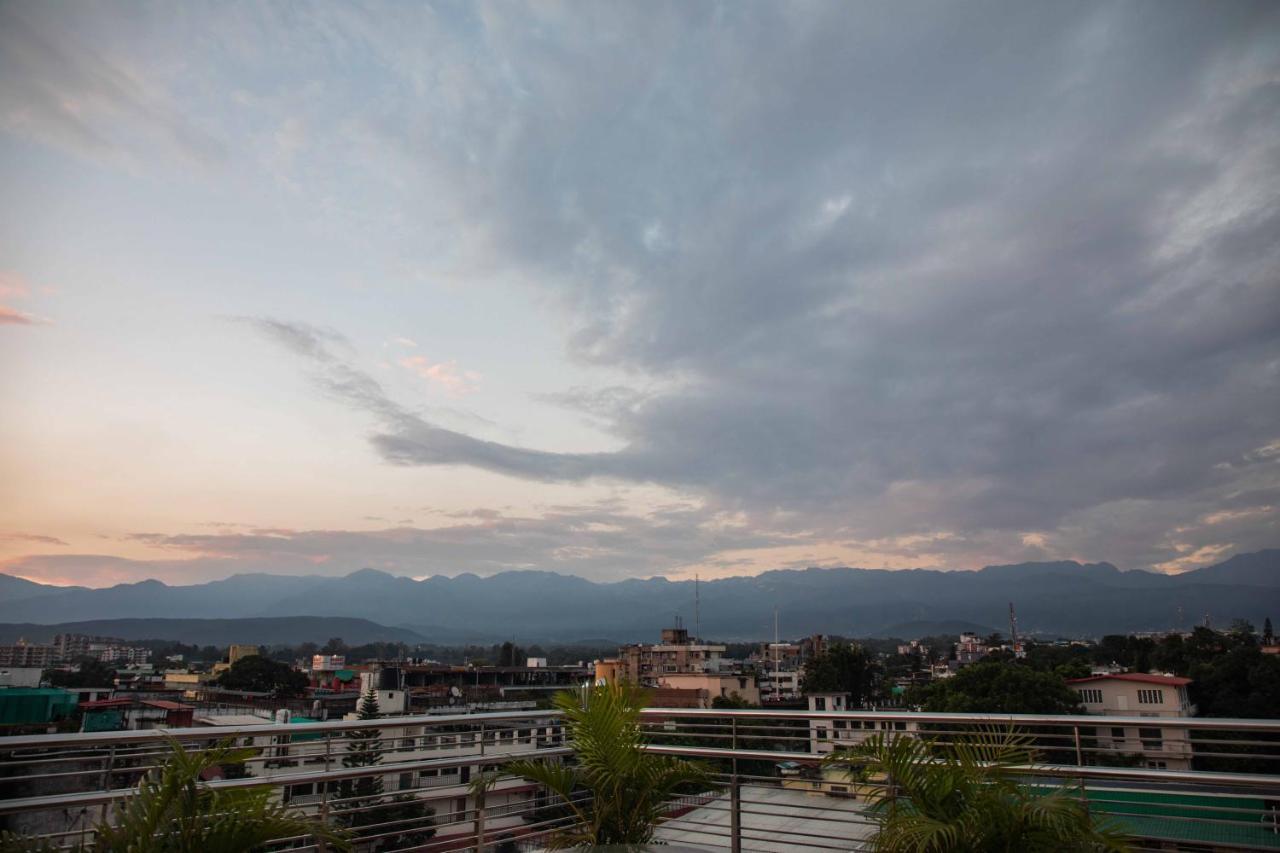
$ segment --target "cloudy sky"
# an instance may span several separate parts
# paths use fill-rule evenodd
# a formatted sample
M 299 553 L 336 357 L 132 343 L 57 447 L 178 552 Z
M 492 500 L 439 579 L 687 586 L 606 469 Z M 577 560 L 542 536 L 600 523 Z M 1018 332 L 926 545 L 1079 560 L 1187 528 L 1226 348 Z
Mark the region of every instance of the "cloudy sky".
M 1280 542 L 1280 11 L 1276 2 L 722 3 L 68 4 L 2 0 L 0 25 L 0 571 L 48 581 L 100 585 L 149 577 L 180 583 L 249 571 L 344 574 L 366 565 L 414 576 L 540 568 L 605 580 L 658 574 L 709 577 L 804 565 L 973 568 L 989 563 L 1069 557 L 1176 572 Z

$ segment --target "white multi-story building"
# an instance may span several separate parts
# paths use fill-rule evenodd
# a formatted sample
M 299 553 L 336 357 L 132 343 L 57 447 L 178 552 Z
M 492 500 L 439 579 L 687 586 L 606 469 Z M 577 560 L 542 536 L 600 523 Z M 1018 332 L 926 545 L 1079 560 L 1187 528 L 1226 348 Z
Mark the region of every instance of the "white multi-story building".
M 477 773 L 500 770 L 500 757 L 560 747 L 566 743 L 559 723 L 550 718 L 485 722 L 482 742 L 478 723 L 444 723 L 425 715 L 413 724 L 379 728 L 379 739 L 383 753 L 381 766 L 384 793 L 430 798 L 438 828 L 433 843 L 446 839 L 452 834 L 467 835 L 473 830 L 466 822 L 443 826 L 460 818 L 450 817 L 476 808 L 469 784 Z M 308 769 L 321 769 L 327 764 L 340 767 L 345 747 L 340 737 L 333 738 L 330 755 L 326 758 L 324 737 L 300 730 L 298 735 L 252 735 L 241 739 L 241 745 L 257 747 L 259 753 L 244 765 L 249 775 L 267 779 Z M 521 779 L 503 779 L 486 793 L 486 832 L 493 838 L 520 827 L 539 796 L 538 786 Z M 326 796 L 322 783 L 306 783 L 284 787 L 280 797 L 291 806 L 305 809 L 318 808 L 323 799 L 337 797 L 338 784 L 333 782 Z M 197 725 L 226 726 L 260 725 L 273 721 L 253 715 L 229 715 L 196 719 Z M 400 771 L 395 764 L 454 758 L 475 758 L 473 764 L 413 771 Z M 291 721 L 282 713 L 277 722 Z
M 886 719 L 810 719 L 810 753 L 825 754 L 859 745 L 875 734 L 914 734 L 918 732 L 918 726 L 915 722 Z M 840 712 L 849 711 L 849 693 L 828 692 L 807 694 L 810 712 Z M 863 711 L 862 714 L 875 713 Z
M 1076 691 L 1087 714 L 1162 718 L 1195 716 L 1195 707 L 1190 703 L 1187 691 L 1190 679 L 1175 676 L 1140 673 L 1116 673 L 1095 675 L 1069 681 L 1069 686 Z M 1146 767 L 1157 769 L 1190 769 L 1192 750 L 1187 730 L 1152 726 L 1106 726 L 1096 728 L 1096 748 L 1130 756 L 1138 755 Z

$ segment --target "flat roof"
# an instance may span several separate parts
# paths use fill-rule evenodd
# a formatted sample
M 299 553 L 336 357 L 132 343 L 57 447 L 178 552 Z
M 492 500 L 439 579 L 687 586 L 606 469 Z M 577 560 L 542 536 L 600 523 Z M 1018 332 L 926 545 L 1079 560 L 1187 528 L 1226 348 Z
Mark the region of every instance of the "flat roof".
M 1193 681 L 1189 678 L 1143 673 L 1117 673 L 1113 674 L 1102 674 L 1068 680 L 1068 684 L 1078 684 L 1101 681 L 1112 680 L 1155 684 L 1169 686 L 1184 686 L 1189 684 Z

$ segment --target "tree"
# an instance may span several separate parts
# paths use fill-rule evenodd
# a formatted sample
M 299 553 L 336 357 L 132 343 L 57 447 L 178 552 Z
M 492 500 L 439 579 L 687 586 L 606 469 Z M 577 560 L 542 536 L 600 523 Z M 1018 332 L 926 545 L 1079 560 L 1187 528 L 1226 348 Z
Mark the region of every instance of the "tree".
M 801 683 L 801 690 L 806 693 L 825 692 L 838 692 L 851 694 L 851 707 L 863 705 L 875 696 L 875 689 L 878 679 L 878 667 L 871 659 L 863 647 L 855 643 L 832 644 L 822 653 L 811 658 L 805 663 Z
M 341 637 L 331 637 L 319 651 L 319 653 L 328 655 L 343 654 L 348 651 L 348 646 Z
M 335 808 L 335 818 L 340 825 L 353 829 L 376 825 L 379 838 L 373 844 L 373 850 L 404 848 L 422 844 L 436 833 L 432 822 L 434 810 L 411 795 L 397 795 L 385 800 L 382 774 L 371 772 L 352 780 L 343 780 L 339 786 L 339 802 Z M 344 768 L 353 769 L 374 768 L 381 763 L 384 752 L 379 730 L 375 727 L 353 730 L 348 736 L 346 750 L 342 760 Z M 359 720 L 374 720 L 381 715 L 375 690 L 371 687 L 362 697 L 357 714 Z
M 629 684 L 613 684 L 592 688 L 584 705 L 575 692 L 558 692 L 554 703 L 564 716 L 577 761 L 575 765 L 523 759 L 509 764 L 506 771 L 545 785 L 570 811 L 574 823 L 553 835 L 551 847 L 647 844 L 671 796 L 687 788 L 700 790 L 709 784 L 708 774 L 700 767 L 686 760 L 644 752 L 640 716 L 646 695 Z
M 524 652 L 520 647 L 509 641 L 505 641 L 498 650 L 497 659 L 497 665 L 507 667 L 522 666 L 525 661 L 525 656 Z
M 1080 713 L 1078 695 L 1056 675 L 1038 671 L 1020 663 L 982 661 L 960 669 L 956 676 L 911 689 L 906 698 L 908 705 L 917 705 L 930 712 L 1060 714 Z
M 1263 635 L 1263 645 L 1274 645 L 1274 634 L 1272 624 L 1270 617 L 1266 617 L 1264 620 Z
M 854 750 L 835 753 L 823 762 L 844 768 L 853 780 L 884 779 L 892 781 L 871 790 L 871 812 L 880 819 L 880 826 L 872 842 L 874 850 L 886 853 L 984 853 L 988 851 L 1126 851 L 1123 835 L 1108 825 L 1095 822 L 1077 790 L 1067 785 L 1048 791 L 1020 784 L 1017 769 L 1037 760 L 1028 740 L 1012 732 L 988 732 L 941 747 L 913 737 L 875 735 Z
M 78 671 L 70 671 L 58 669 L 47 670 L 43 675 L 52 687 L 77 688 L 113 686 L 118 671 L 94 658 L 84 657 L 77 659 Z
M 279 697 L 298 696 L 304 694 L 308 684 L 306 676 L 286 664 L 258 655 L 252 655 L 238 659 L 218 680 L 219 685 L 230 690 L 271 693 Z

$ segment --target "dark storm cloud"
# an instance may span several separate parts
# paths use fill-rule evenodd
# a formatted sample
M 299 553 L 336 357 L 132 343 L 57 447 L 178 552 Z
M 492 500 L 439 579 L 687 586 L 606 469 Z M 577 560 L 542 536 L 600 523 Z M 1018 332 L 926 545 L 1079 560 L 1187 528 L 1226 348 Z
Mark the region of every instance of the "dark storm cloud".
M 476 236 L 476 264 L 510 268 L 550 292 L 573 322 L 572 355 L 667 384 L 642 396 L 577 390 L 569 401 L 626 443 L 618 453 L 549 453 L 475 439 L 405 412 L 368 376 L 282 326 L 272 333 L 317 363 L 326 388 L 378 415 L 382 428 L 371 440 L 386 461 L 401 465 L 463 464 L 536 480 L 578 481 L 596 477 L 655 482 L 691 492 L 719 510 L 800 512 L 817 537 L 902 537 L 948 531 L 956 543 L 1041 537 L 1049 551 L 1148 566 L 1219 544 L 1242 551 L 1274 543 L 1280 406 L 1280 6 L 1232 1 L 1218 4 L 761 4 L 484 8 L 458 29 L 480 28 L 482 46 L 438 110 L 362 118 L 371 135 L 402 156 L 413 185 Z M 385 35 L 369 47 L 391 53 L 411 46 Z M 1220 506 L 1258 496 L 1236 516 L 1217 516 Z

